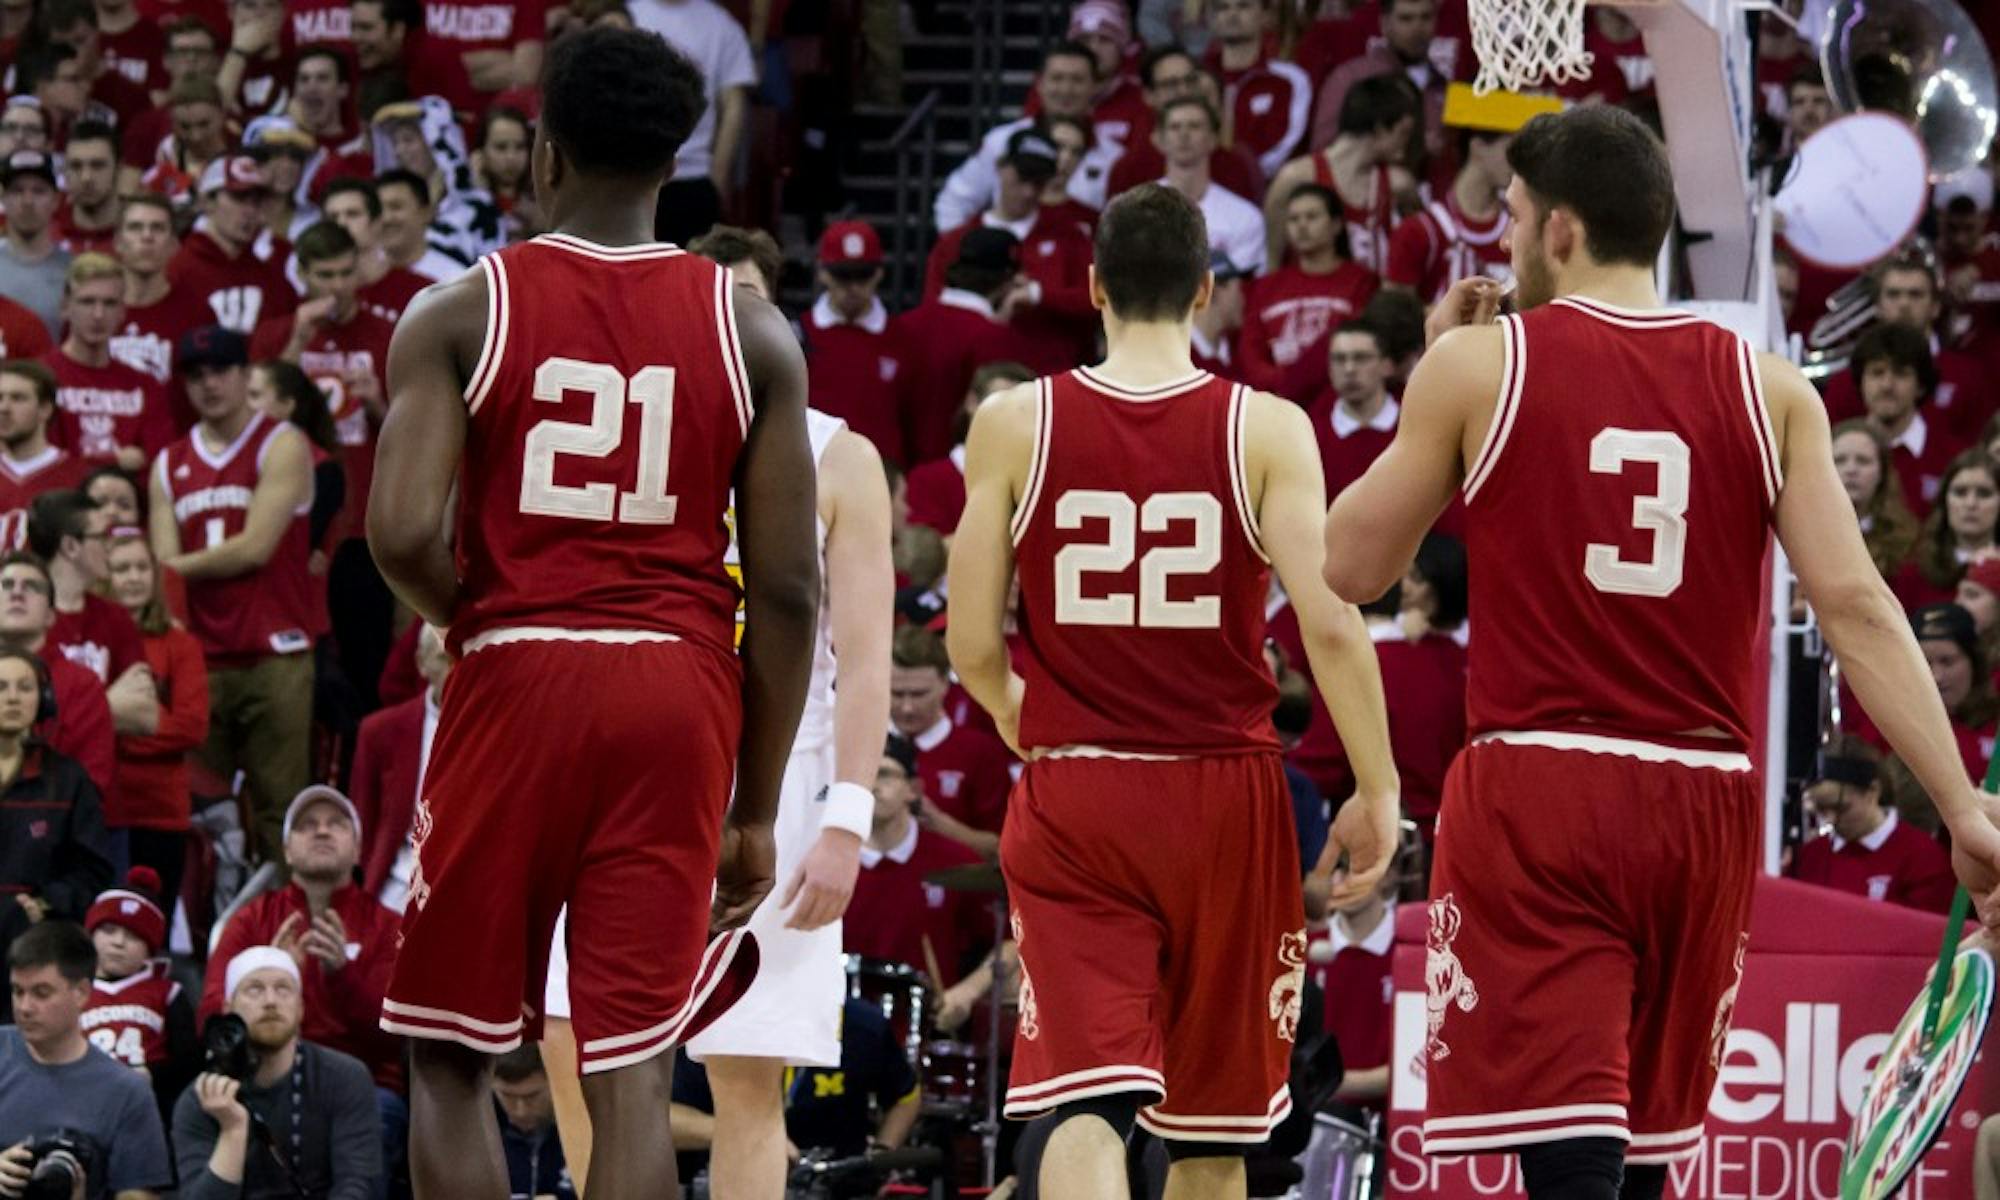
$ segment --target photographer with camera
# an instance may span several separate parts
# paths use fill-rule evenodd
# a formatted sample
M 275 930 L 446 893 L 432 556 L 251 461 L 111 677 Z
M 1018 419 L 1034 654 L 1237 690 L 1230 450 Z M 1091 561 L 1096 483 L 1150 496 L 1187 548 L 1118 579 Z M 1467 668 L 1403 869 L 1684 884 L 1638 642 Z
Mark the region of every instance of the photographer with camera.
M 380 1129 L 375 1090 L 366 1067 L 353 1057 L 300 1039 L 303 1010 L 300 968 L 289 953 L 272 946 L 254 946 L 227 960 L 224 991 L 230 1008 L 204 1026 L 204 1070 L 176 1103 L 172 1133 L 184 1200 L 368 1200 L 375 1195 L 383 1172 Z
M 0 1027 L 0 1146 L 0 1198 L 34 1200 L 150 1200 L 171 1184 L 164 1133 L 149 1089 L 142 1077 L 92 1045 L 83 1032 L 80 1016 L 89 1002 L 97 957 L 91 939 L 76 924 L 44 920 L 14 939 L 7 956 L 16 1026 Z

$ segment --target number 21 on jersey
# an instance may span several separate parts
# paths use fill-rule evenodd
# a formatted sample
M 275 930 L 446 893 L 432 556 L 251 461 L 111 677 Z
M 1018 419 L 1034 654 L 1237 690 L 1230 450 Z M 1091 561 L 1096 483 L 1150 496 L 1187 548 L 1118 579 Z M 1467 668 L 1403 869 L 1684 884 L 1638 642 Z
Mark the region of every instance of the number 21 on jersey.
M 1662 599 L 1673 594 L 1682 583 L 1687 531 L 1685 516 L 1690 496 L 1690 451 L 1684 440 L 1672 432 L 1604 428 L 1591 440 L 1589 466 L 1593 474 L 1623 475 L 1629 463 L 1650 463 L 1657 468 L 1655 491 L 1634 497 L 1631 513 L 1633 527 L 1653 534 L 1652 554 L 1645 560 L 1626 560 L 1615 546 L 1596 542 L 1586 546 L 1584 572 L 1590 583 L 1601 592 Z
M 588 423 L 551 418 L 536 423 L 526 437 L 519 510 L 527 514 L 643 525 L 668 525 L 674 521 L 678 501 L 666 492 L 676 371 L 672 367 L 646 366 L 629 379 L 610 365 L 554 356 L 543 361 L 534 373 L 534 400 L 560 404 L 569 392 L 587 393 L 593 401 Z M 626 435 L 626 403 L 640 408 L 636 480 L 633 489 L 621 493 L 617 483 L 599 480 L 577 486 L 554 482 L 558 456 L 603 459 L 618 451 Z

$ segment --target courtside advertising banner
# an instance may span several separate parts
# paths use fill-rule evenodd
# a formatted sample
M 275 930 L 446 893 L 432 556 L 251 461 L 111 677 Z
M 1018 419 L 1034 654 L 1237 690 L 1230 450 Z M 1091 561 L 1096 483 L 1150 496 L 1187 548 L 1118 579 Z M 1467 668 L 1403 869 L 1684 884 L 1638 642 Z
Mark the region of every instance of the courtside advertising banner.
M 1869 1075 L 1937 960 L 1944 918 L 1786 880 L 1759 879 L 1744 970 L 1699 1153 L 1670 1167 L 1667 1196 L 1679 1200 L 1840 1200 L 1843 1151 Z M 1425 1086 L 1421 1057 L 1430 1029 L 1426 906 L 1411 903 L 1399 915 L 1395 964 L 1393 1067 L 1384 1172 L 1388 1197 L 1454 1200 L 1525 1195 L 1513 1155 L 1426 1158 L 1420 1149 Z M 1972 1155 L 1979 1123 L 2000 1108 L 2000 1078 L 1984 1053 L 1976 1055 L 1965 1089 L 1940 1126 L 1936 1143 L 1909 1175 L 1904 1200 L 1968 1200 L 1973 1194 Z M 1503 997 L 1480 993 L 1476 1003 L 1505 1003 Z

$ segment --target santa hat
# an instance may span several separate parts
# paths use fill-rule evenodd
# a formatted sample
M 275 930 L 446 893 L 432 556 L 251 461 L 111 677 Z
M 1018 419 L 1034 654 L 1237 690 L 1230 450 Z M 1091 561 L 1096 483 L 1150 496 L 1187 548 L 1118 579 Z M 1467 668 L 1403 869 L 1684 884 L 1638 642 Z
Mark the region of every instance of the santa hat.
M 156 872 L 144 865 L 131 868 L 127 878 L 128 887 L 109 889 L 99 894 L 86 913 L 85 931 L 93 931 L 102 924 L 116 924 L 130 931 L 147 945 L 149 951 L 156 951 L 164 944 L 166 936 L 166 917 L 155 897 L 160 892 L 161 882 Z

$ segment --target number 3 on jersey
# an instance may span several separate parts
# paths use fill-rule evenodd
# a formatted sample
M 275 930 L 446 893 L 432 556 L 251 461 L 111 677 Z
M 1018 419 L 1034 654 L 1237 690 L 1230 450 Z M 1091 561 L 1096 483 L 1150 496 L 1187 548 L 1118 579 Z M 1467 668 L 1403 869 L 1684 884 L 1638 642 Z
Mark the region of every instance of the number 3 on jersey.
M 560 404 L 570 391 L 592 396 L 591 419 L 587 424 L 553 418 L 536 423 L 526 437 L 519 507 L 522 513 L 596 521 L 616 520 L 625 524 L 664 525 L 673 523 L 678 501 L 666 492 L 676 370 L 658 366 L 646 367 L 628 380 L 613 366 L 554 356 L 543 361 L 535 372 L 534 400 Z M 621 446 L 626 431 L 625 408 L 628 401 L 640 407 L 638 462 L 634 489 L 620 493 L 617 484 L 606 480 L 570 486 L 555 482 L 556 459 L 561 455 L 604 459 Z
M 1632 526 L 1653 533 L 1652 555 L 1645 561 L 1626 561 L 1615 546 L 1593 542 L 1586 547 L 1585 573 L 1592 586 L 1606 593 L 1657 598 L 1669 597 L 1682 585 L 1687 528 L 1685 517 L 1690 495 L 1690 451 L 1675 433 L 1604 428 L 1591 440 L 1590 472 L 1622 476 L 1628 463 L 1652 463 L 1657 469 L 1656 491 L 1633 498 Z
M 1178 601 L 1167 596 L 1170 576 L 1207 574 L 1221 562 L 1222 505 L 1216 497 L 1204 492 L 1155 493 L 1141 505 L 1122 492 L 1079 489 L 1065 492 L 1055 507 L 1055 527 L 1067 530 L 1079 529 L 1090 518 L 1106 522 L 1105 541 L 1065 545 L 1055 556 L 1057 623 L 1071 625 L 1161 628 L 1218 628 L 1221 623 L 1221 597 L 1212 594 Z M 1153 546 L 1140 560 L 1139 594 L 1112 593 L 1099 598 L 1082 595 L 1082 576 L 1091 573 L 1119 573 L 1130 567 L 1136 555 L 1136 529 L 1162 533 L 1179 521 L 1192 525 L 1192 540 L 1184 546 Z

